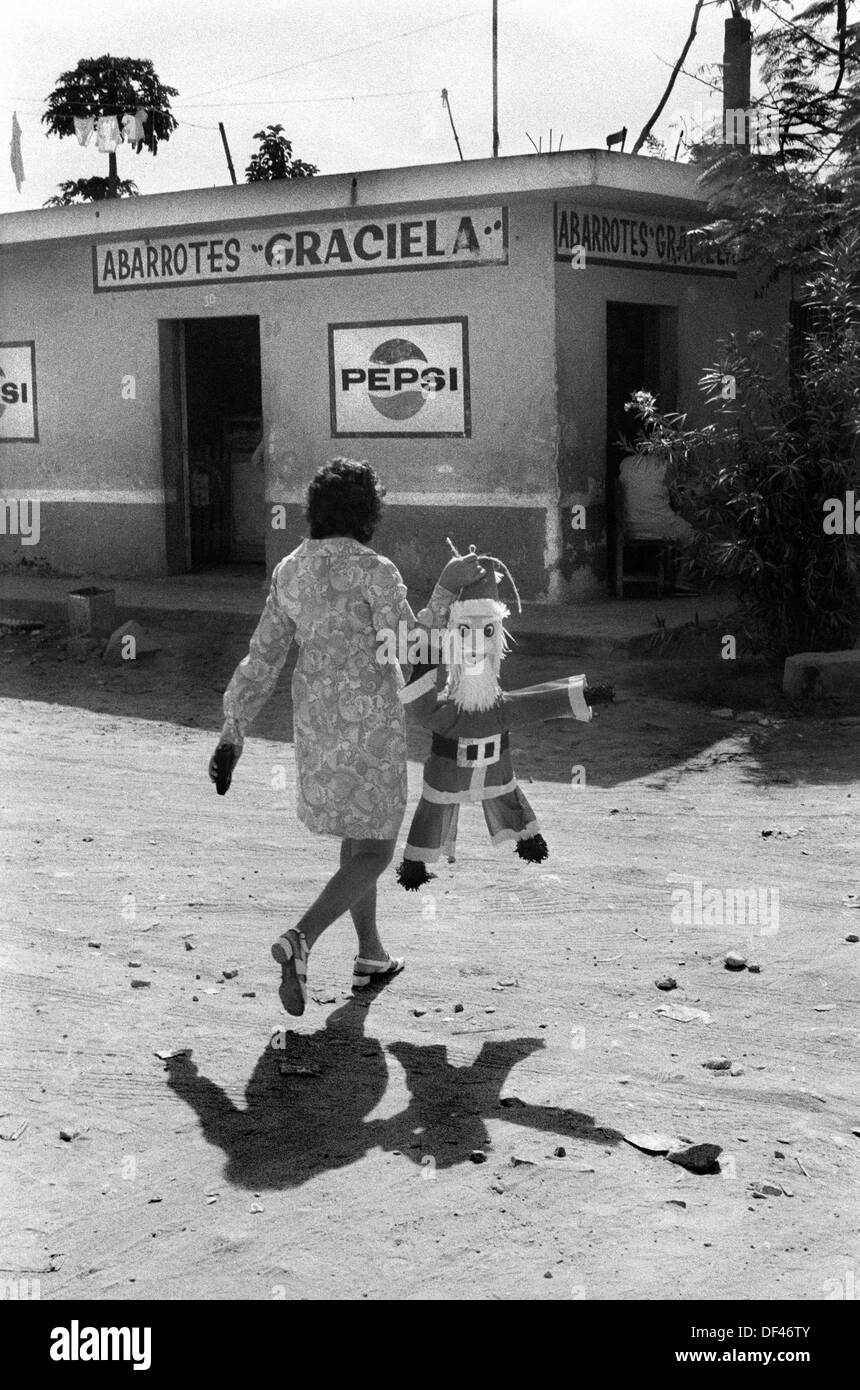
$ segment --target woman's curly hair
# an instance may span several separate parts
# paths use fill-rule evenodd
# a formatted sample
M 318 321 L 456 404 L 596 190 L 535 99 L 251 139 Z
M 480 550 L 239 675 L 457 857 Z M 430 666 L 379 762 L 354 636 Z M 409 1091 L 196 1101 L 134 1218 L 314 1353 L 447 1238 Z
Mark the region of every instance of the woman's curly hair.
M 312 539 L 322 539 L 332 536 L 350 536 L 364 544 L 370 541 L 380 519 L 385 492 L 374 469 L 367 462 L 341 457 L 324 464 L 316 473 L 308 489 L 306 515 Z

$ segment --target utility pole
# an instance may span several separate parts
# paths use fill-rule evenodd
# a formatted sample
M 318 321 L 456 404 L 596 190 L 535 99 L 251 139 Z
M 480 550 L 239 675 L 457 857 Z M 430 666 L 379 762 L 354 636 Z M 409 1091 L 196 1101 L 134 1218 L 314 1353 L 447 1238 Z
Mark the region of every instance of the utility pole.
M 492 90 L 493 112 L 493 157 L 497 159 L 499 151 L 498 110 L 498 0 L 492 0 Z

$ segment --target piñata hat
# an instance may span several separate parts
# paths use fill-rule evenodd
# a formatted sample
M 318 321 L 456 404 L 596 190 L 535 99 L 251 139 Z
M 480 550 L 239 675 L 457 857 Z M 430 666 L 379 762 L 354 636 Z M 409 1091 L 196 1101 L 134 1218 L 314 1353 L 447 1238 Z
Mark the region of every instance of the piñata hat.
M 453 627 L 460 619 L 488 614 L 501 622 L 510 615 L 510 610 L 500 598 L 498 586 L 505 577 L 510 583 L 518 609 L 521 613 L 521 602 L 516 585 L 506 565 L 496 557 L 478 554 L 477 558 L 483 567 L 484 573 L 478 580 L 460 590 L 451 608 L 449 621 Z M 460 555 L 449 537 L 448 544 L 455 558 L 467 558 Z M 469 549 L 468 555 L 476 555 L 476 548 L 473 544 Z

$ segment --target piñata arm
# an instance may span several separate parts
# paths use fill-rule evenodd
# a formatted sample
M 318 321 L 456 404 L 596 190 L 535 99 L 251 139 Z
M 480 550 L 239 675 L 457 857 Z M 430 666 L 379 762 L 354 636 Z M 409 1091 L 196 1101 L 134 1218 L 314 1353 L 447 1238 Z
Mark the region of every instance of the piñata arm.
M 586 699 L 587 685 L 585 675 L 578 675 L 513 691 L 506 691 L 504 695 L 506 713 L 512 725 L 535 723 L 548 719 L 569 716 L 586 723 L 592 719 L 592 711 Z

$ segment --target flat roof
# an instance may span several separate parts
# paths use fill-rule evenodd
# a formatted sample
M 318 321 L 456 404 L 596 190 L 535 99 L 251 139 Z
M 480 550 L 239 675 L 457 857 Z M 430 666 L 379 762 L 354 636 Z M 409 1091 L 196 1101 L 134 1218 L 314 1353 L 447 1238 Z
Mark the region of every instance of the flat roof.
M 668 215 L 690 215 L 705 199 L 697 184 L 698 170 L 692 165 L 593 149 L 410 166 L 178 191 L 55 208 L 44 208 L 0 215 L 0 246 L 74 238 L 142 233 L 152 229 L 213 226 L 271 218 L 348 215 L 429 204 L 505 201 L 565 200 L 586 194 L 589 203 L 631 211 L 659 208 Z

